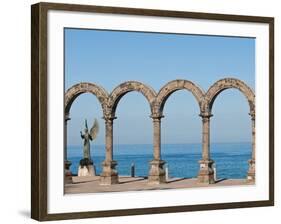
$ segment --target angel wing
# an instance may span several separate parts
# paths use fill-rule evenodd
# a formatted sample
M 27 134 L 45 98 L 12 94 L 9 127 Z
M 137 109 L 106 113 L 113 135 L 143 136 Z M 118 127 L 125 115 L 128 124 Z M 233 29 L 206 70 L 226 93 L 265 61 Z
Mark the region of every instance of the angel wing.
M 99 125 L 97 119 L 95 119 L 92 127 L 90 130 L 90 134 L 93 140 L 96 139 L 97 135 L 99 131 Z

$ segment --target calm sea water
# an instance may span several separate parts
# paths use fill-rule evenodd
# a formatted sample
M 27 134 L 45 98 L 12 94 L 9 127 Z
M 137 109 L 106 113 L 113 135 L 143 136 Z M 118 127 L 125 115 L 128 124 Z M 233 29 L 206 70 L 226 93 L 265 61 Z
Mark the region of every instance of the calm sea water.
M 215 161 L 217 169 L 217 178 L 245 178 L 248 170 L 248 161 L 251 157 L 251 143 L 216 143 L 211 145 L 211 158 Z M 201 160 L 201 144 L 162 144 L 162 159 L 166 161 L 169 169 L 169 177 L 184 177 L 189 178 L 197 176 L 199 168 L 198 160 Z M 149 163 L 153 158 L 153 146 L 148 144 L 137 144 L 135 145 L 114 145 L 114 158 L 118 163 L 117 167 L 119 175 L 130 175 L 130 168 L 132 163 L 134 163 L 136 176 L 148 176 Z M 80 159 L 82 158 L 82 145 L 80 146 L 68 146 L 68 160 L 72 161 L 71 169 L 72 173 L 77 174 Z M 102 162 L 105 158 L 105 147 L 101 145 L 91 145 L 91 152 L 92 158 L 96 167 L 97 174 L 100 174 L 102 169 Z

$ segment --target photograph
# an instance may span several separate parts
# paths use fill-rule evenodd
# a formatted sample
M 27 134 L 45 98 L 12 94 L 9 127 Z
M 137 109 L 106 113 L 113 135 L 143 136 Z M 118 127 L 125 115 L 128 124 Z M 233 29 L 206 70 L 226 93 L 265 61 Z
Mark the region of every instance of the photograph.
M 64 194 L 73 194 L 136 191 L 154 191 L 189 188 L 218 188 L 222 191 L 228 186 L 255 185 L 255 99 L 256 39 L 252 37 L 189 34 L 185 33 L 150 32 L 64 27 L 64 162 Z

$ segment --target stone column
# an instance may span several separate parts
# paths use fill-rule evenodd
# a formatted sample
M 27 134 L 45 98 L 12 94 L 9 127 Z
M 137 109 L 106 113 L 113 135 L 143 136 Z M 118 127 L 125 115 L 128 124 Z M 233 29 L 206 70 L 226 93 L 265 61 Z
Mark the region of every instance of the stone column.
M 117 184 L 118 182 L 118 173 L 116 169 L 115 168 L 117 164 L 117 162 L 113 160 L 113 120 L 117 118 L 116 117 L 110 116 L 107 116 L 103 117 L 105 121 L 105 143 L 106 155 L 105 159 L 102 164 L 103 168 L 103 171 L 100 177 L 100 184 L 103 185 L 108 185 Z
M 65 114 L 64 129 L 64 163 L 65 179 L 65 183 L 71 183 L 72 181 L 72 174 L 70 170 L 70 167 L 72 163 L 66 158 L 68 158 L 67 155 L 67 122 L 70 120 L 69 115 L 70 114 Z
M 199 173 L 198 176 L 198 182 L 200 183 L 204 183 L 211 184 L 215 183 L 214 176 L 214 172 L 212 166 L 214 162 L 214 161 L 210 159 L 210 117 L 213 115 L 209 113 L 201 113 L 200 115 L 202 118 L 202 160 L 199 161 L 200 167 Z
M 161 160 L 161 119 L 163 116 L 158 114 L 154 114 L 150 116 L 153 120 L 153 153 L 154 157 L 152 161 L 150 163 L 150 168 L 148 180 L 150 184 L 157 184 L 164 183 L 166 182 L 165 171 L 164 167 L 165 161 Z
M 247 178 L 250 181 L 255 181 L 255 114 L 256 113 L 252 112 L 248 114 L 251 116 L 252 126 L 252 158 L 248 161 L 249 165 L 248 173 Z

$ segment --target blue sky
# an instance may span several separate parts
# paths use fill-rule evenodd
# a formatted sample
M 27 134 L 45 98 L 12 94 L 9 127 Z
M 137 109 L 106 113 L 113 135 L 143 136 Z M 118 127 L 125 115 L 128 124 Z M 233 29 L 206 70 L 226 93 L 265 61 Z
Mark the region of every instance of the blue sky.
M 130 80 L 136 80 L 149 85 L 157 91 L 168 82 L 175 79 L 187 79 L 202 87 L 205 91 L 217 80 L 227 77 L 234 77 L 242 80 L 254 90 L 255 84 L 255 39 L 251 38 L 187 35 L 145 33 L 141 32 L 126 32 L 76 29 L 65 29 L 65 90 L 78 82 L 92 82 L 102 86 L 109 92 L 122 82 Z M 217 98 L 213 107 L 213 116 L 211 120 L 211 142 L 240 142 L 251 141 L 251 126 L 248 103 L 243 95 L 238 90 L 230 89 L 221 93 Z M 194 143 L 201 142 L 201 119 L 198 115 L 199 108 L 191 93 L 182 89 L 171 95 L 167 101 L 164 110 L 165 116 L 162 120 L 162 143 Z M 116 114 L 117 118 L 114 122 L 114 144 L 147 144 L 152 143 L 152 123 L 148 104 L 146 100 L 140 93 L 130 92 L 123 97 L 119 103 Z M 104 122 L 101 118 L 103 113 L 97 99 L 92 94 L 82 94 L 75 100 L 70 111 L 71 119 L 68 123 L 68 145 L 79 145 L 83 143 L 78 132 L 83 129 L 84 119 L 88 119 L 90 124 L 96 117 L 100 124 L 100 132 L 95 144 L 104 144 Z

